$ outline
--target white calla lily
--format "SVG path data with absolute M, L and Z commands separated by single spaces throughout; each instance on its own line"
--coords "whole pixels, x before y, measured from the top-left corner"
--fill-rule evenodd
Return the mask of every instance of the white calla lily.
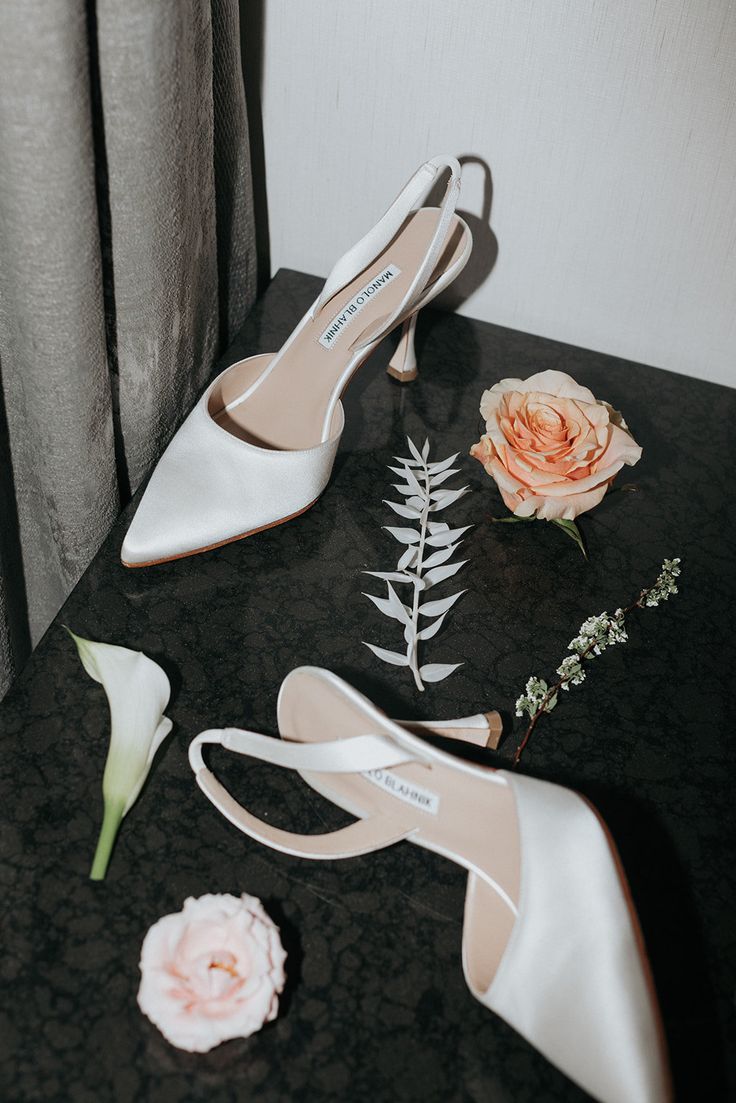
M 93 880 L 104 879 L 113 845 L 120 823 L 137 798 L 145 781 L 157 750 L 172 728 L 172 721 L 163 715 L 170 699 L 170 683 L 163 669 L 145 654 L 120 646 L 87 640 L 76 635 L 67 629 L 76 646 L 81 662 L 89 676 L 102 685 L 109 703 L 111 722 L 110 744 L 103 779 L 104 817 L 90 875 Z

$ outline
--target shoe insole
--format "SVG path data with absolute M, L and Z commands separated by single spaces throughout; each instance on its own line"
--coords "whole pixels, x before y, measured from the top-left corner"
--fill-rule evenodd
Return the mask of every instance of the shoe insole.
M 311 448 L 322 440 L 324 418 L 331 398 L 348 365 L 356 358 L 356 348 L 363 339 L 379 332 L 381 318 L 388 318 L 405 296 L 429 248 L 441 212 L 435 208 L 423 208 L 410 215 L 385 250 L 348 285 L 326 303 L 315 318 L 305 326 L 270 374 L 241 404 L 227 409 L 253 383 L 253 370 L 246 361 L 225 372 L 215 384 L 209 400 L 209 413 L 225 430 L 257 446 L 291 450 Z M 455 215 L 446 241 L 428 286 L 463 256 L 467 231 Z
M 488 779 L 441 764 L 412 763 L 368 774 L 302 774 L 311 787 L 349 813 L 363 818 L 383 814 L 402 821 L 414 832 L 410 841 L 446 856 L 475 873 L 468 895 L 464 936 L 465 966 L 470 983 L 478 990 L 485 991 L 492 980 L 512 930 L 519 901 L 520 869 L 520 844 L 516 808 L 511 788 L 491 770 Z M 309 671 L 293 671 L 282 689 L 279 701 L 279 729 L 283 738 L 307 743 L 386 732 L 386 723 L 379 711 L 366 700 L 347 695 L 337 684 Z

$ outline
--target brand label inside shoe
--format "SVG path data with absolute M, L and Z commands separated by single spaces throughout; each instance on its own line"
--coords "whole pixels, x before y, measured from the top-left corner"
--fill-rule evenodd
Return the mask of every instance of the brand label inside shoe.
M 438 815 L 440 802 L 438 795 L 422 787 L 407 781 L 384 769 L 376 769 L 362 773 L 363 777 L 372 782 L 393 796 L 424 811 L 434 815 Z
M 342 333 L 365 307 L 371 299 L 377 295 L 392 281 L 401 274 L 401 270 L 391 263 L 359 291 L 341 310 L 332 320 L 319 339 L 319 343 L 325 348 L 329 349 L 333 347 Z

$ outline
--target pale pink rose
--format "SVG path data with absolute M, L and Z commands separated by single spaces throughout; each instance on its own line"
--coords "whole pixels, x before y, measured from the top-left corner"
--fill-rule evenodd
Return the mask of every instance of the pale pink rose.
M 226 893 L 187 899 L 181 912 L 164 916 L 150 928 L 143 941 L 140 964 L 142 977 L 138 993 L 138 1006 L 173 1046 L 193 1052 L 205 1052 L 227 1039 L 249 1036 L 277 1015 L 279 994 L 283 988 L 285 955 L 278 930 L 257 899 L 244 893 L 240 898 Z
M 596 506 L 602 499 L 614 477 L 624 464 L 634 465 L 641 457 L 641 449 L 633 439 L 621 415 L 605 402 L 597 400 L 590 390 L 577 384 L 568 374 L 547 369 L 525 380 L 504 379 L 482 394 L 480 411 L 486 422 L 486 434 L 469 450 L 496 482 L 506 505 L 516 516 L 546 519 L 572 519 Z

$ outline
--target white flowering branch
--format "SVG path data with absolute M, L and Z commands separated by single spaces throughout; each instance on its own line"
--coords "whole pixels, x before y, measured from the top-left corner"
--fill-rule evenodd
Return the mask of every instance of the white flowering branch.
M 401 517 L 418 522 L 419 528 L 386 526 L 386 531 L 406 547 L 393 572 L 367 571 L 363 572 L 386 581 L 387 598 L 364 594 L 385 615 L 397 620 L 403 625 L 407 652 L 395 652 L 369 643 L 365 644 L 382 661 L 411 669 L 418 690 L 424 690 L 424 683 L 443 680 L 461 664 L 419 664 L 419 643 L 431 638 L 439 631 L 447 613 L 464 591 L 439 600 L 423 601 L 422 596 L 433 586 L 453 576 L 466 562 L 448 563 L 469 526 L 452 529 L 447 523 L 434 521 L 430 517 L 455 502 L 467 492 L 468 486 L 458 489 L 441 488 L 441 484 L 459 471 L 451 466 L 458 454 L 441 461 L 429 463 L 429 440 L 419 452 L 411 439 L 407 438 L 411 454 L 409 458 L 396 457 L 402 468 L 388 467 L 403 480 L 394 487 L 405 499 L 404 504 L 385 500 L 385 504 Z M 411 604 L 402 602 L 392 583 L 413 585 Z M 419 616 L 434 620 L 427 628 L 419 629 Z
M 541 716 L 552 711 L 558 700 L 559 692 L 569 690 L 570 686 L 580 685 L 586 679 L 583 663 L 600 655 L 607 647 L 627 642 L 628 636 L 625 626 L 625 617 L 636 609 L 655 607 L 679 592 L 675 581 L 680 575 L 680 558 L 664 560 L 661 571 L 653 587 L 641 591 L 638 598 L 626 608 L 620 608 L 612 615 L 606 612 L 589 618 L 581 625 L 578 635 L 569 643 L 568 650 L 574 653 L 564 658 L 556 672 L 561 678 L 550 686 L 542 679 L 535 676 L 529 678 L 524 692 L 516 702 L 516 714 L 518 718 L 527 713 L 530 721 L 525 733 L 514 754 L 514 764 L 518 763 Z

